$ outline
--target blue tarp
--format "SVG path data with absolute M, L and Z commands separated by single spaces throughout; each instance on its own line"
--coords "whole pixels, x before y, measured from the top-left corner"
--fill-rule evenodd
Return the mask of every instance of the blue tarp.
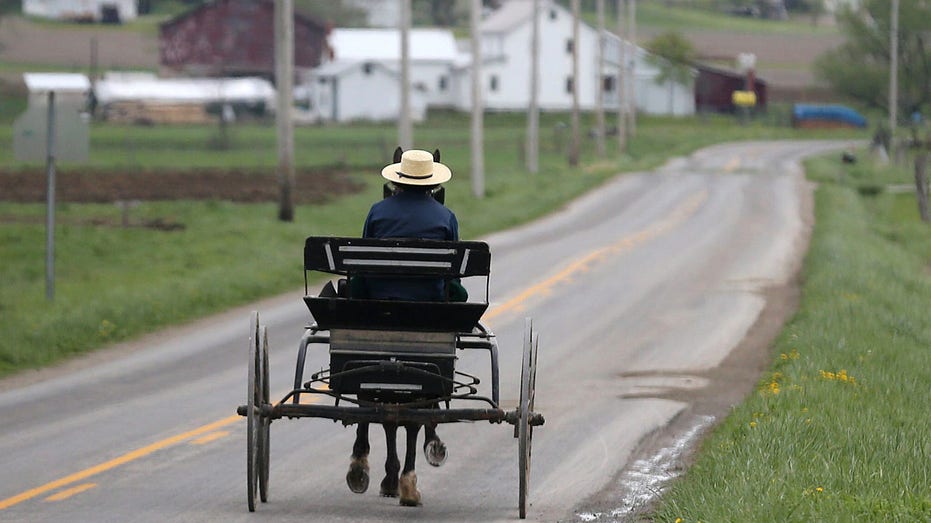
M 793 108 L 793 121 L 815 120 L 820 121 L 829 121 L 859 127 L 866 127 L 867 123 L 866 118 L 855 110 L 849 107 L 841 105 L 824 105 L 796 104 Z

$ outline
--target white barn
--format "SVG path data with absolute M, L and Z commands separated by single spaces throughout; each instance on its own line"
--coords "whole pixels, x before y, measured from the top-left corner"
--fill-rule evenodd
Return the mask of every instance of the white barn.
M 450 30 L 431 28 L 415 28 L 410 30 L 409 39 L 410 81 L 414 90 L 423 93 L 429 106 L 452 106 L 449 91 L 451 70 L 454 62 L 459 54 L 453 34 Z M 335 62 L 377 62 L 395 71 L 400 71 L 400 33 L 398 29 L 333 29 L 328 38 Z
M 125 22 L 138 18 L 137 0 L 23 0 L 22 5 L 23 13 L 27 15 L 58 20 L 74 20 L 104 22 Z

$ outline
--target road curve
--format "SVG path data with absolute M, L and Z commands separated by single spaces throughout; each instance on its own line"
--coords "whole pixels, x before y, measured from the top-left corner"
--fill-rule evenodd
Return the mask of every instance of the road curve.
M 647 436 L 687 429 L 682 416 L 697 399 L 728 387 L 728 372 L 717 372 L 757 323 L 766 305 L 766 290 L 789 283 L 807 244 L 806 206 L 811 193 L 797 162 L 802 157 L 846 147 L 845 142 L 785 142 L 728 143 L 704 149 L 652 172 L 625 174 L 542 220 L 486 238 L 493 251 L 492 302 L 484 320 L 499 337 L 502 401 L 513 407 L 518 391 L 523 318 L 530 315 L 541 338 L 535 408 L 546 416 L 546 425 L 534 431 L 529 520 L 572 520 L 581 502 L 615 487 L 619 472 L 645 451 L 641 444 Z M 281 397 L 292 381 L 297 344 L 309 316 L 297 292 L 111 348 L 51 370 L 0 381 L 0 520 L 7 521 L 389 521 L 497 521 L 517 519 L 517 443 L 509 426 L 477 423 L 440 426 L 451 453 L 443 468 L 432 468 L 419 458 L 418 476 L 425 505 L 406 509 L 372 491 L 362 495 L 351 494 L 344 481 L 354 430 L 324 420 L 282 420 L 272 423 L 270 500 L 251 515 L 245 501 L 245 423 L 234 411 L 245 400 L 248 312 L 257 308 L 270 331 L 272 396 Z M 457 368 L 488 378 L 487 356 L 465 353 Z M 384 446 L 380 429 L 372 428 L 373 485 L 377 485 Z M 307 369 L 325 367 L 326 355 L 312 353 Z

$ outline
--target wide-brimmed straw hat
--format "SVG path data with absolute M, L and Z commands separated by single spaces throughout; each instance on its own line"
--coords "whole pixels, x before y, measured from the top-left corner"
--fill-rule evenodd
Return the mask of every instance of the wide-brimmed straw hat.
M 407 185 L 436 185 L 444 183 L 451 179 L 451 171 L 446 165 L 434 161 L 433 155 L 427 151 L 414 149 L 403 152 L 400 163 L 393 163 L 383 168 L 382 175 L 385 179 L 395 183 Z

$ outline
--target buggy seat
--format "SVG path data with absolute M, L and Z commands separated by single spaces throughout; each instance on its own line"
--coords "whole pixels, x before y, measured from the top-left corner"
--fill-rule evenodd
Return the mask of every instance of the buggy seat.
M 473 332 L 488 305 L 488 278 L 490 270 L 490 252 L 487 243 L 470 241 L 457 242 L 413 239 L 379 239 L 311 236 L 306 239 L 304 248 L 305 294 L 304 300 L 314 318 L 316 330 L 330 330 L 330 389 L 341 394 L 360 394 L 382 399 L 406 395 L 421 397 L 447 396 L 453 392 L 454 365 L 459 334 Z M 484 302 L 434 302 L 384 300 L 350 297 L 345 279 L 336 287 L 329 281 L 319 295 L 313 296 L 307 293 L 307 275 L 309 271 L 318 271 L 347 277 L 402 277 L 449 281 L 470 276 L 484 276 L 486 281 Z

